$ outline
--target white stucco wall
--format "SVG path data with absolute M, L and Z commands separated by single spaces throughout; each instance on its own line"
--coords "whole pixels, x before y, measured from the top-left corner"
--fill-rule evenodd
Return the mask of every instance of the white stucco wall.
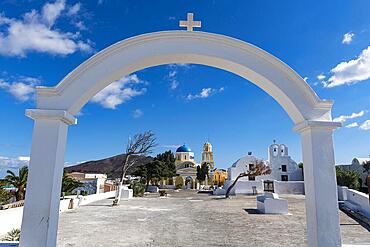
M 262 161 L 271 168 L 271 174 L 263 176 L 257 176 L 254 180 L 269 180 L 267 179 L 282 181 L 282 175 L 288 175 L 288 181 L 303 181 L 303 173 L 301 168 L 299 168 L 297 164 L 289 155 L 287 146 L 283 144 L 271 144 L 268 149 L 269 160 L 267 161 L 254 156 L 255 155 L 248 155 L 241 158 L 236 161 L 228 170 L 228 180 L 235 180 L 239 174 L 244 172 L 248 172 L 249 168 L 249 164 L 255 164 Z M 283 171 L 282 167 L 284 164 L 286 167 L 286 171 Z M 249 179 L 245 177 L 241 179 L 245 181 Z
M 239 159 L 229 168 L 228 169 L 228 180 L 231 181 L 236 179 L 239 174 L 250 171 L 249 170 L 249 164 L 255 164 L 259 161 L 261 161 L 266 162 L 252 155 L 248 155 Z M 255 178 L 257 179 L 255 180 L 259 180 L 263 177 L 266 179 L 270 176 L 263 176 L 259 176 Z M 247 181 L 249 179 L 246 177 L 244 177 L 239 180 L 243 181 Z M 267 163 L 266 163 L 267 165 L 269 164 Z
M 264 192 L 263 187 L 263 182 L 262 180 L 258 181 L 248 181 L 238 180 L 238 181 L 234 187 L 230 192 L 231 195 L 240 194 L 252 194 L 253 192 L 253 191 L 252 187 L 255 186 L 257 190 L 257 193 L 262 193 Z M 225 183 L 224 188 L 224 189 L 228 190 L 226 189 L 234 182 L 232 181 L 227 180 Z
M 303 181 L 303 176 L 302 169 L 298 167 L 297 163 L 289 156 L 288 149 L 287 145 L 283 144 L 272 144 L 269 148 L 269 163 L 272 170 L 272 172 L 271 177 L 275 180 L 281 181 L 282 179 L 282 175 L 287 175 L 288 177 L 288 181 Z M 282 170 L 282 165 L 286 165 L 287 170 L 284 173 Z
M 22 220 L 23 212 L 23 207 L 19 207 L 17 208 L 13 208 L 4 210 L 0 210 L 0 236 L 4 235 L 11 230 L 15 228 L 20 228 Z
M 4 235 L 11 230 L 15 228 L 21 228 L 22 219 L 23 213 L 23 207 L 19 207 L 17 208 L 13 208 L 4 210 L 0 210 L 0 236 Z M 80 205 L 85 205 L 97 201 L 109 198 L 115 196 L 116 191 L 112 191 L 103 193 L 85 196 L 81 199 Z M 69 198 L 60 201 L 60 213 L 68 210 L 69 203 L 71 198 Z M 77 208 L 79 199 L 74 198 L 74 208 Z
M 304 181 L 276 181 L 275 179 L 274 184 L 274 192 L 278 194 L 300 194 L 304 195 Z
M 342 201 L 350 208 L 355 211 L 359 211 L 362 214 L 369 218 L 370 218 L 370 210 L 369 195 L 366 194 L 352 189 L 348 189 L 347 187 L 343 186 L 338 186 L 338 199 Z

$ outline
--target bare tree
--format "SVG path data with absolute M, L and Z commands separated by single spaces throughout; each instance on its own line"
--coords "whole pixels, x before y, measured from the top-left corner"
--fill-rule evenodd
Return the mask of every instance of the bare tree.
M 125 152 L 126 154 L 122 166 L 122 176 L 119 185 L 115 200 L 113 201 L 113 205 L 118 205 L 120 200 L 122 186 L 127 172 L 130 168 L 134 166 L 137 161 L 136 157 L 129 158 L 132 156 L 145 156 L 151 153 L 153 149 L 156 145 L 156 141 L 155 134 L 151 131 L 146 131 L 143 133 L 135 134 L 133 138 L 129 138 L 127 144 Z
M 269 166 L 265 165 L 264 162 L 260 161 L 258 161 L 254 168 L 255 169 L 248 170 L 247 172 L 241 173 L 238 176 L 231 185 L 227 189 L 225 197 L 229 199 L 229 195 L 232 189 L 236 184 L 240 178 L 245 177 L 254 177 L 258 176 L 271 174 L 271 170 Z

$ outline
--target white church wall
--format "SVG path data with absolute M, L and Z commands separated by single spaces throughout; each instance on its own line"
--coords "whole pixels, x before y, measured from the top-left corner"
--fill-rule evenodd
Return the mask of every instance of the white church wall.
M 278 181 L 274 180 L 274 192 L 278 194 L 300 194 L 304 195 L 304 182 L 302 181 Z
M 250 171 L 249 170 L 249 164 L 255 164 L 259 161 L 261 161 L 266 162 L 261 159 L 259 159 L 256 157 L 252 155 L 249 155 L 245 156 L 236 161 L 230 168 L 228 168 L 228 181 L 235 180 L 239 174 Z M 249 179 L 245 177 L 246 178 L 242 178 L 244 181 Z
M 253 192 L 253 187 L 256 187 L 257 193 L 264 193 L 263 182 L 262 180 L 258 181 L 248 181 L 238 180 L 238 181 L 234 187 L 230 192 L 231 195 L 242 194 L 252 194 Z M 228 180 L 225 183 L 224 188 L 225 190 L 234 182 Z
M 303 178 L 302 169 L 298 167 L 297 163 L 290 157 L 288 152 L 288 148 L 286 145 L 282 144 L 272 144 L 269 148 L 269 162 L 272 172 L 271 176 L 272 176 L 274 180 L 282 181 L 282 175 L 287 175 L 288 177 L 288 181 L 303 181 Z M 286 166 L 286 171 L 283 171 L 283 165 Z

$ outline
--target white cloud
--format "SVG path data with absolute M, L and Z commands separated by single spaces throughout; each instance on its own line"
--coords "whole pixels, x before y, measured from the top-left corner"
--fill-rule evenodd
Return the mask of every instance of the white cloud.
M 162 144 L 157 146 L 159 147 L 157 148 L 167 148 L 174 149 L 179 147 L 183 144 Z
M 350 44 L 352 42 L 354 35 L 354 33 L 352 32 L 348 32 L 347 34 L 346 32 L 343 36 L 342 43 L 345 44 Z
M 75 4 L 71 7 L 69 9 L 67 13 L 67 15 L 71 16 L 75 15 L 79 12 L 81 7 L 81 3 L 77 3 Z
M 52 3 L 47 3 L 43 6 L 42 13 L 42 17 L 45 22 L 46 23 L 50 26 L 54 25 L 56 19 L 60 16 L 61 12 L 65 9 L 65 0 L 57 0 L 56 2 Z M 32 10 L 33 19 L 35 17 L 36 17 L 37 14 L 35 10 Z
M 112 83 L 95 95 L 91 100 L 93 102 L 98 103 L 105 108 L 116 109 L 117 106 L 126 102 L 137 96 L 144 94 L 146 92 L 146 88 L 141 87 L 146 84 L 146 82 L 138 78 L 137 74 L 133 74 L 128 76 L 123 77 L 119 80 Z
M 134 119 L 135 118 L 139 118 L 143 116 L 144 114 L 144 112 L 140 109 L 135 109 L 132 114 L 133 114 Z
M 63 12 L 70 13 L 70 14 L 77 13 L 80 5 L 76 4 L 70 7 L 67 7 L 64 0 L 58 0 L 53 3 L 45 3 L 40 14 L 37 10 L 32 10 L 24 14 L 21 19 L 8 18 L 1 14 L 0 15 L 0 54 L 8 56 L 24 56 L 29 52 L 43 52 L 52 54 L 67 55 L 75 52 L 78 50 L 88 52 L 92 49 L 89 41 L 84 41 L 79 38 L 79 33 L 75 34 L 68 32 L 63 32 L 59 29 L 55 27 L 55 22 L 61 17 Z
M 204 88 L 197 94 L 188 94 L 186 98 L 188 100 L 192 100 L 202 98 L 207 98 L 217 93 L 222 92 L 224 91 L 224 87 L 222 87 L 218 89 L 210 88 Z
M 357 127 L 360 125 L 356 122 L 354 122 L 345 126 L 347 128 L 352 128 Z
M 73 24 L 80 30 L 87 30 L 87 28 L 84 23 L 83 21 L 78 21 Z
M 343 123 L 347 120 L 350 119 L 359 118 L 357 117 L 362 117 L 364 114 L 365 113 L 363 109 L 362 111 L 361 111 L 357 113 L 353 113 L 350 115 L 342 115 L 333 119 L 334 122 L 339 122 Z
M 359 56 L 355 59 L 345 62 L 340 63 L 331 70 L 332 76 L 328 80 L 328 81 L 324 83 L 324 87 L 330 88 L 338 86 L 348 84 L 346 85 L 354 84 L 358 82 L 366 80 L 370 78 L 370 45 L 367 48 L 363 50 Z
M 174 90 L 178 87 L 179 83 L 176 77 L 176 76 L 178 72 L 178 71 L 174 69 L 175 70 L 170 70 L 168 74 L 168 78 L 170 83 L 170 87 L 173 91 Z
M 28 166 L 29 162 L 29 157 L 21 156 L 17 158 L 13 158 L 2 156 L 0 156 L 0 178 L 2 178 L 6 175 L 6 171 L 9 170 L 10 170 L 16 173 L 17 174 L 18 169 L 24 166 Z
M 190 68 L 190 64 L 182 63 L 179 63 L 175 64 L 170 64 L 168 65 L 169 71 L 166 77 L 167 80 L 169 81 L 170 89 L 173 90 L 177 89 L 180 83 L 179 82 L 177 78 L 178 73 L 180 68 L 183 69 L 188 69 Z
M 359 129 L 366 130 L 370 130 L 370 120 L 366 120 L 365 122 L 360 125 Z
M 320 73 L 317 77 L 318 80 L 323 80 L 327 77 L 325 75 L 321 74 Z
M 12 95 L 18 100 L 23 102 L 32 99 L 35 92 L 35 86 L 39 84 L 40 80 L 36 78 L 20 76 L 15 78 L 4 80 L 5 79 L 0 79 L 0 89 L 2 89 L 6 91 Z M 13 80 L 11 81 L 8 80 Z

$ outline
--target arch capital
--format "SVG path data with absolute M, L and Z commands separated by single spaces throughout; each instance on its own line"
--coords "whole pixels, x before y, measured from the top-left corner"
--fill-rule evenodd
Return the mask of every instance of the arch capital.
M 305 120 L 297 124 L 293 127 L 293 131 L 299 133 L 301 133 L 307 130 L 312 129 L 322 129 L 333 130 L 341 127 L 343 125 L 339 122 L 327 121 L 325 121 L 306 120 Z
M 26 116 L 32 119 L 36 120 L 40 119 L 47 120 L 58 120 L 63 122 L 68 125 L 78 124 L 77 123 L 77 118 L 76 118 L 67 111 L 63 110 L 59 110 L 41 109 L 27 109 L 25 113 Z

